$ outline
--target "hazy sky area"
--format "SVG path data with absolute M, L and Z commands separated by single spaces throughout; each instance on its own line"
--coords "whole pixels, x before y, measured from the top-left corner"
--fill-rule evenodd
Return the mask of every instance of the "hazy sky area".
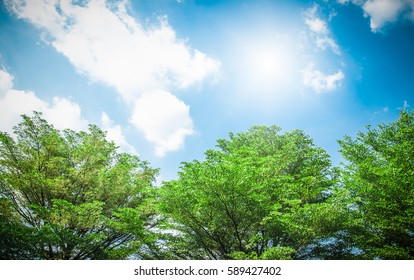
M 208 1 L 172 0 L 125 1 L 85 0 L 3 0 L 0 5 L 0 131 L 12 132 L 12 127 L 20 121 L 20 115 L 38 111 L 58 129 L 86 130 L 88 124 L 95 123 L 108 133 L 108 138 L 116 142 L 122 151 L 139 155 L 161 169 L 160 181 L 176 178 L 181 162 L 202 159 L 205 151 L 214 148 L 217 139 L 226 138 L 229 132 L 245 131 L 253 125 L 279 125 L 283 130 L 302 129 L 330 154 L 335 165 L 341 161 L 336 140 L 346 135 L 354 136 L 368 124 L 375 125 L 396 120 L 400 109 L 414 107 L 414 0 L 261 1 L 247 0 Z

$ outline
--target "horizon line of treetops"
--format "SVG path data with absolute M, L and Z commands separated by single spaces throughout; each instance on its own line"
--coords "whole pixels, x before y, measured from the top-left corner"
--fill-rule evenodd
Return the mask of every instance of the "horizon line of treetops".
M 230 133 L 228 139 L 218 139 L 216 149 L 205 151 L 205 159 L 182 163 L 177 179 L 154 185 L 159 170 L 137 156 L 119 152 L 116 145 L 106 139 L 106 133 L 95 125 L 90 125 L 88 131 L 57 130 L 36 111 L 32 116 L 22 115 L 22 120 L 14 129 L 14 136 L 0 131 L 0 259 L 255 259 L 414 259 L 414 111 L 401 110 L 398 120 L 372 128 L 368 126 L 354 138 L 346 136 L 339 141 L 341 153 L 346 162 L 338 167 L 332 166 L 329 155 L 300 129 L 282 133 L 278 126 L 254 126 L 245 132 Z

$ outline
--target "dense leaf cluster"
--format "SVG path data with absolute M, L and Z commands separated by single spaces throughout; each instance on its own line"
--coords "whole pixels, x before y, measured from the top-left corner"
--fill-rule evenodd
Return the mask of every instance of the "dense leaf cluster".
M 355 139 L 347 136 L 340 140 L 341 152 L 346 162 L 339 167 L 332 167 L 328 154 L 301 130 L 282 133 L 278 126 L 255 126 L 244 132 L 217 141 L 217 149 L 206 151 L 204 161 L 183 162 L 177 180 L 165 182 L 157 188 L 153 184 L 158 171 L 136 156 L 118 152 L 114 143 L 107 141 L 104 132 L 92 124 L 87 132 L 59 131 L 42 119 L 40 113 L 35 113 L 33 117 L 23 116 L 23 120 L 15 129 L 14 137 L 0 132 L 0 259 L 119 259 L 132 258 L 155 259 L 414 259 L 414 112 L 402 111 L 397 121 L 360 132 Z
M 153 213 L 149 201 L 151 183 L 158 172 L 137 157 L 116 152 L 117 147 L 105 139 L 105 133 L 95 126 L 89 126 L 89 132 L 59 131 L 55 129 L 37 114 L 32 118 L 23 115 L 23 120 L 15 129 L 15 139 L 5 133 L 0 133 L 0 232 L 2 245 L 0 249 L 1 258 L 18 259 L 112 259 L 125 258 L 138 249 L 145 238 L 147 226 Z

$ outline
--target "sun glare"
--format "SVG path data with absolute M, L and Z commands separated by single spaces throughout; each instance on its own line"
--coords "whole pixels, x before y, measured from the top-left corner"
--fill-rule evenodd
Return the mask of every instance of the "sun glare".
M 253 41 L 253 43 L 247 44 L 240 49 L 238 57 L 239 61 L 237 62 L 239 69 L 237 70 L 240 77 L 240 85 L 247 94 L 253 94 L 257 96 L 275 95 L 279 95 L 288 90 L 294 85 L 297 72 L 296 70 L 298 58 L 295 54 L 294 47 L 290 46 L 285 38 L 275 38 L 272 40 Z
M 286 79 L 286 71 L 289 67 L 287 58 L 283 56 L 282 50 L 267 48 L 262 49 L 258 48 L 257 50 L 253 50 L 247 54 L 247 60 L 248 66 L 246 69 L 254 82 L 266 85 L 266 84 L 273 85 L 280 83 Z

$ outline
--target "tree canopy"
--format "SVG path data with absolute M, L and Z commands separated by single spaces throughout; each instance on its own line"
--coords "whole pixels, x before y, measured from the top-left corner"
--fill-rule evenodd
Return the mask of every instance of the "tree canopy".
M 360 132 L 354 140 L 348 136 L 339 142 L 341 146 L 341 152 L 348 163 L 343 167 L 342 180 L 350 210 L 348 231 L 352 246 L 360 249 L 359 257 L 366 259 L 378 258 L 383 259 L 414 259 L 414 112 L 402 111 L 398 120 L 389 124 L 383 124 L 373 129 L 369 125 L 366 132 Z
M 152 186 L 159 170 L 137 156 L 119 152 L 115 144 L 105 139 L 107 134 L 94 125 L 90 125 L 88 131 L 57 130 L 37 113 L 30 117 L 23 114 L 21 123 L 14 128 L 14 135 L 0 132 L 0 259 L 124 259 L 129 258 L 152 259 L 414 259 L 414 111 L 403 110 L 397 121 L 367 129 L 354 137 L 346 136 L 339 142 L 344 161 L 340 166 L 332 167 L 329 155 L 301 130 L 283 132 L 278 126 L 254 126 L 244 132 L 230 133 L 228 139 L 219 139 L 215 149 L 205 151 L 205 159 L 183 162 L 176 179 L 164 182 L 158 187 Z
M 23 116 L 23 121 L 14 129 L 15 138 L 5 133 L 0 133 L 0 232 L 4 237 L 0 251 L 2 258 L 33 259 L 89 259 L 124 258 L 137 250 L 146 237 L 146 227 L 150 224 L 153 211 L 148 201 L 151 196 L 151 184 L 158 171 L 150 167 L 148 163 L 135 156 L 117 152 L 115 144 L 106 140 L 104 131 L 91 124 L 88 132 L 76 132 L 69 130 L 59 131 L 45 121 L 38 112 L 33 117 Z
M 329 157 L 323 149 L 315 146 L 310 138 L 301 131 L 297 130 L 281 134 L 278 126 L 256 126 L 244 133 L 230 134 L 230 140 L 218 139 L 217 150 L 208 150 L 204 161 L 195 161 L 183 164 L 178 180 L 165 183 L 161 189 L 160 202 L 163 215 L 170 218 L 170 224 L 177 234 L 166 246 L 176 257 L 208 259 L 268 258 L 287 259 L 303 257 L 307 254 L 307 249 L 320 238 L 325 237 L 335 216 L 325 202 L 329 196 L 329 190 L 334 184 L 334 178 L 331 168 Z M 176 247 L 192 249 L 184 251 Z

